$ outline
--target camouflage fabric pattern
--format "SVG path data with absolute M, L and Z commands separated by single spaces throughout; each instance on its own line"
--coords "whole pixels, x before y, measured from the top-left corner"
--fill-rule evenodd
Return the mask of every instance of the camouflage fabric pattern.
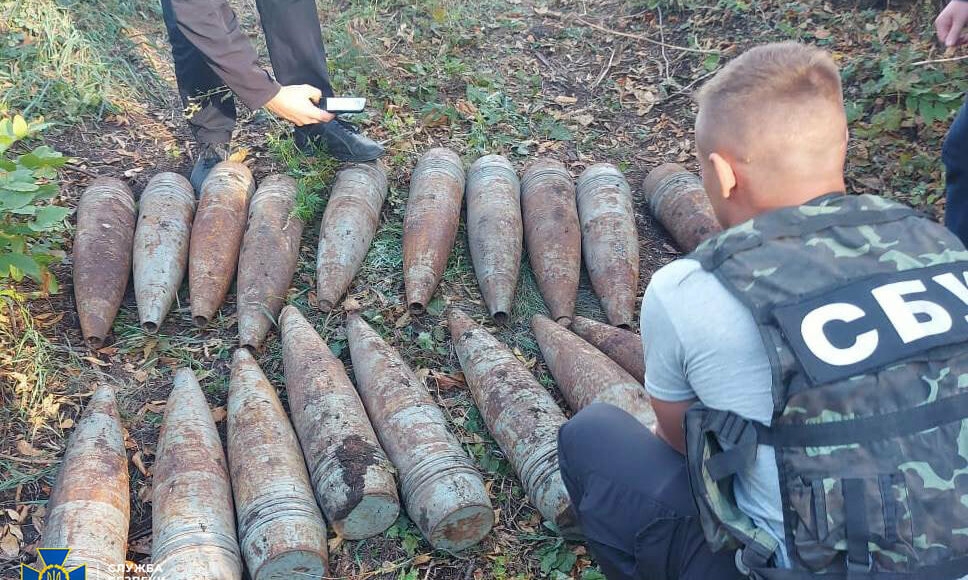
M 831 423 L 882 415 L 968 393 L 968 349 L 964 344 L 937 348 L 900 364 L 828 384 L 793 390 L 790 385 L 804 385 L 806 380 L 790 348 L 771 315 L 774 306 L 872 275 L 968 260 L 968 251 L 948 230 L 901 205 L 875 196 L 837 196 L 829 196 L 806 206 L 787 208 L 764 214 L 704 242 L 692 255 L 711 271 L 753 312 L 771 358 L 774 376 L 775 425 Z M 912 434 L 866 444 L 777 449 L 787 533 L 786 542 L 794 567 L 816 572 L 844 570 L 846 545 L 843 479 L 861 478 L 874 571 L 908 572 L 968 555 L 968 421 L 962 420 Z M 715 493 L 717 503 L 704 507 L 742 530 L 752 524 L 735 515 L 731 498 Z M 707 521 L 707 538 L 723 534 Z

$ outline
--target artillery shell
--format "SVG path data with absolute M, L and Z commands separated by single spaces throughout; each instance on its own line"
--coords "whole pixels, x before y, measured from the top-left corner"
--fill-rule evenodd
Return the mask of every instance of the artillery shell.
M 547 158 L 540 158 L 531 164 L 523 175 L 521 187 L 521 202 L 524 225 L 524 236 L 532 269 L 539 288 L 553 319 L 567 326 L 573 316 L 579 283 L 581 262 L 581 232 L 576 204 L 575 187 L 571 176 L 561 162 Z
M 351 164 L 337 174 L 320 226 L 316 273 L 318 307 L 325 312 L 331 310 L 347 290 L 362 265 L 371 242 L 379 225 L 380 213 L 388 188 L 386 173 L 379 164 L 371 163 Z
M 347 333 L 358 390 L 384 448 L 399 472 L 402 495 L 409 515 L 434 548 L 450 551 L 458 551 L 478 543 L 490 530 L 494 522 L 493 510 L 481 476 L 446 425 L 446 420 L 425 387 L 395 351 L 357 314 L 352 314 L 347 320 Z
M 651 211 L 669 232 L 681 250 L 688 253 L 692 251 L 705 239 L 721 231 L 721 227 L 716 218 L 700 179 L 678 164 L 668 163 L 656 168 L 649 173 L 644 182 L 643 189 Z
M 421 157 L 411 176 L 410 191 L 403 228 L 403 262 L 406 299 L 411 312 L 419 314 L 423 313 L 443 274 L 450 253 L 455 243 L 464 189 L 465 177 L 462 163 L 457 153 L 445 148 L 434 148 Z
M 656 423 L 646 390 L 632 376 L 604 354 L 562 326 L 541 315 L 536 315 L 532 318 L 531 325 L 546 364 L 570 407 L 576 412 L 594 402 L 609 403 L 624 410 L 650 428 Z
M 613 165 L 603 163 L 591 166 L 582 173 L 577 182 L 577 204 L 582 230 L 582 242 L 583 256 L 594 290 L 599 297 L 606 315 L 610 323 L 621 328 L 631 329 L 635 315 L 635 305 L 639 276 L 639 249 L 630 188 L 621 171 Z
M 575 317 L 570 329 L 586 341 L 600 350 L 630 374 L 640 383 L 644 383 L 645 367 L 642 339 L 638 334 L 589 319 L 581 317 Z
M 193 372 L 186 367 L 176 371 L 159 437 L 154 472 L 152 510 L 152 576 L 161 580 L 193 580 L 197 578 L 241 579 L 242 565 L 236 531 L 231 486 L 225 457 L 217 429 L 204 395 Z
M 326 518 L 339 535 L 347 539 L 360 539 L 377 535 L 394 523 L 400 510 L 393 469 L 374 432 L 356 389 L 350 381 L 341 361 L 333 355 L 329 347 L 294 306 L 287 306 L 282 311 L 280 318 L 286 385 L 293 424 L 300 440 L 318 502 Z
M 252 580 L 282 580 L 297 577 L 318 578 L 327 576 L 328 561 L 325 523 L 314 498 L 304 460 L 296 437 L 274 388 L 266 378 L 256 361 L 244 347 L 235 351 L 228 400 L 228 460 L 235 501 L 241 550 Z
M 245 228 L 248 204 L 254 190 L 255 182 L 249 169 L 240 163 L 225 161 L 215 166 L 201 186 L 201 196 L 191 233 L 189 264 L 189 285 L 192 315 L 197 326 L 204 327 L 218 310 L 230 287 L 238 261 L 240 246 Z
M 97 349 L 101 347 L 110 330 L 125 293 L 132 262 L 132 251 L 136 217 L 135 203 L 132 193 L 124 182 L 113 178 L 98 178 L 87 187 L 81 197 L 77 211 L 77 224 L 73 252 L 73 280 L 76 305 L 83 336 L 91 348 Z
M 497 155 L 487 155 L 474 162 L 469 171 L 467 181 L 467 231 L 471 257 L 486 305 L 492 317 L 500 324 L 507 323 L 517 283 L 520 267 L 523 231 L 520 201 L 520 184 L 514 168 L 505 157 Z
M 449 311 L 449 325 L 453 343 L 470 390 L 488 428 L 518 474 L 531 502 L 546 519 L 556 524 L 563 532 L 572 531 L 577 525 L 567 491 L 561 478 L 557 456 L 557 432 L 566 419 L 556 402 L 506 346 L 456 308 Z
M 240 345 L 259 348 L 282 307 L 297 266 L 303 223 L 300 219 L 291 215 L 297 192 L 296 180 L 284 175 L 271 175 L 262 181 L 249 206 L 248 221 L 239 258 L 238 281 L 238 322 Z
M 195 206 L 194 190 L 188 180 L 176 173 L 164 172 L 156 175 L 148 182 L 141 196 L 137 228 L 135 232 L 133 256 L 135 293 L 141 325 L 146 332 L 155 332 L 161 324 L 176 296 L 186 270 L 189 250 L 190 233 Z
M 129 479 L 123 433 L 112 387 L 102 385 L 97 387 L 71 437 L 55 484 L 48 503 L 48 519 L 44 528 L 41 549 L 71 549 L 63 567 L 68 570 L 86 564 L 86 577 L 95 580 L 119 580 L 123 578 L 129 521 Z

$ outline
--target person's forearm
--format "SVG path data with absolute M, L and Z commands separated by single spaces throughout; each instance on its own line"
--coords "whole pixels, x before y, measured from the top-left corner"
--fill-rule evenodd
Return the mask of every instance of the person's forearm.
M 235 17 L 225 0 L 173 0 L 172 6 L 178 28 L 203 55 L 210 66 L 228 87 L 250 108 L 254 110 L 261 108 L 279 92 L 280 87 L 258 63 L 258 55 L 235 21 Z

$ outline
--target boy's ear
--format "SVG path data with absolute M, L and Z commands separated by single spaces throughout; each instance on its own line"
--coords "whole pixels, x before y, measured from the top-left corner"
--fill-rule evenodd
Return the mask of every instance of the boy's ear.
M 713 166 L 715 177 L 718 183 L 721 194 L 724 199 L 728 199 L 732 194 L 733 189 L 735 189 L 737 183 L 735 174 L 730 164 L 721 156 L 717 153 L 710 153 L 709 160 Z

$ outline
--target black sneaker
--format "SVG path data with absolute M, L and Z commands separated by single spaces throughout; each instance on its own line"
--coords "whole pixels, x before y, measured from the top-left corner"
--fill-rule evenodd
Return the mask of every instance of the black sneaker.
M 190 176 L 190 182 L 194 189 L 196 197 L 201 196 L 201 186 L 207 176 L 214 166 L 228 158 L 229 154 L 229 143 L 200 143 L 196 161 Z
M 326 123 L 320 123 L 296 128 L 294 138 L 296 147 L 305 154 L 313 155 L 319 147 L 333 157 L 342 161 L 353 162 L 360 162 L 371 161 L 383 156 L 385 151 L 381 145 L 361 134 L 359 129 L 354 125 L 338 118 Z

